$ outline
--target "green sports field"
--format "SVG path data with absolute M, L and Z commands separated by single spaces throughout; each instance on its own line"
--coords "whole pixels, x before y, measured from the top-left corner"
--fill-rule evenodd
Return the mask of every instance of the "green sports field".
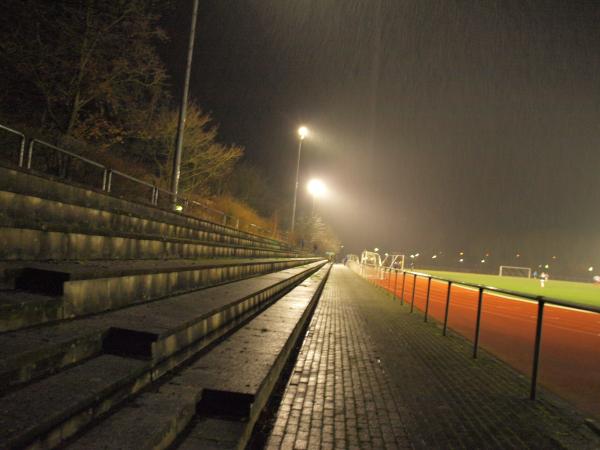
M 502 277 L 495 275 L 490 275 L 467 273 L 436 271 L 425 269 L 416 269 L 416 271 L 426 273 L 459 282 L 461 281 L 469 283 L 479 284 L 534 295 L 539 295 L 572 302 L 600 307 L 600 285 L 596 285 L 591 283 L 584 283 L 554 280 L 551 279 L 547 281 L 544 288 L 541 287 L 539 280 L 516 277 Z

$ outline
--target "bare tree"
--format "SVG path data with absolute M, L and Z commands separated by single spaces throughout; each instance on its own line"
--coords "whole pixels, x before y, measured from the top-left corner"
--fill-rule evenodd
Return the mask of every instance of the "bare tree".
M 197 105 L 191 104 L 187 110 L 186 123 L 181 171 L 181 184 L 182 190 L 204 196 L 214 194 L 218 186 L 225 177 L 230 174 L 235 164 L 243 154 L 243 148 L 239 146 L 222 144 L 217 141 L 218 129 L 209 114 L 203 113 Z M 163 186 L 168 186 L 175 146 L 175 139 L 178 115 L 176 110 L 164 110 L 156 116 L 151 125 L 144 132 L 137 136 L 138 142 L 131 146 L 140 158 L 153 164 L 158 179 Z
M 3 13 L 0 18 L 0 79 L 5 80 L 7 86 L 21 91 L 23 97 L 17 106 L 24 106 L 35 111 L 20 110 L 4 111 L 5 115 L 17 115 L 30 126 L 37 126 L 63 136 L 81 138 L 87 141 L 118 142 L 132 128 L 142 126 L 156 100 L 162 93 L 166 77 L 165 70 L 157 55 L 155 43 L 167 37 L 157 25 L 158 17 L 154 2 L 142 0 L 81 1 L 7 0 L 3 4 Z M 29 123 L 35 118 L 39 123 Z

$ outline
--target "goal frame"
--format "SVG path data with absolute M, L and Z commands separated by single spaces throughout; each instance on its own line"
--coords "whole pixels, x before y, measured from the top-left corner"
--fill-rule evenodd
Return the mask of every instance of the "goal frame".
M 530 267 L 514 266 L 503 265 L 499 266 L 499 271 L 498 275 L 501 276 L 511 276 L 503 274 L 503 270 L 506 269 L 511 269 L 526 270 L 527 272 L 527 276 L 522 278 L 531 278 L 531 274 L 532 272 Z
M 405 260 L 405 254 L 387 254 L 381 263 L 382 267 L 395 269 L 404 270 Z

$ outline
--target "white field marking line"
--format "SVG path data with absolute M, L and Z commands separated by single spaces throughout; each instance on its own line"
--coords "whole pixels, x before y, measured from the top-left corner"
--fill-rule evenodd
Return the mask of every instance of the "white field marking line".
M 516 301 L 537 304 L 537 301 L 527 299 L 491 291 L 485 291 L 485 295 L 490 296 Z M 548 307 L 564 309 L 571 311 L 576 311 L 580 313 L 595 314 L 599 314 L 594 312 L 585 310 L 580 310 L 576 308 L 572 307 L 568 307 L 560 305 L 556 305 L 547 303 L 546 306 Z M 453 281 L 453 286 L 460 289 L 468 290 L 477 292 L 479 289 L 468 286 L 460 285 L 458 281 Z M 447 285 L 448 283 L 440 280 L 432 279 L 432 281 L 435 281 L 441 284 Z

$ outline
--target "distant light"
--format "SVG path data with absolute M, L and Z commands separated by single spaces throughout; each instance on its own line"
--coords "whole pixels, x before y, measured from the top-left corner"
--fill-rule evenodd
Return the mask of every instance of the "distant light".
M 483 259 L 482 258 L 481 263 L 485 263 L 485 259 Z
M 589 266 L 587 270 L 590 272 L 593 272 L 594 269 L 593 266 L 590 266 L 590 268 Z
M 490 256 L 490 253 L 487 253 L 483 256 L 488 257 Z
M 520 258 L 521 255 L 518 253 L 516 254 L 516 258 Z
M 412 254 L 411 253 L 410 258 L 414 258 L 413 259 L 416 257 L 414 256 L 416 255 Z
M 464 260 L 465 259 L 461 258 L 459 260 L 460 263 L 464 262 Z
M 415 257 L 419 257 L 420 255 L 420 253 L 416 253 L 415 256 Z
M 175 210 L 179 212 L 183 211 L 183 205 L 176 205 L 175 208 Z
M 435 254 L 432 256 L 432 259 L 437 259 L 437 256 L 439 255 Z
M 557 259 L 557 256 L 552 256 L 552 259 L 555 260 Z
M 307 183 L 307 188 L 309 192 L 313 197 L 317 198 L 324 197 L 327 193 L 327 188 L 325 184 L 321 180 L 317 179 L 312 179 Z
M 387 253 L 385 253 L 385 256 L 389 256 L 389 254 Z
M 298 135 L 299 135 L 301 140 L 305 139 L 309 134 L 309 131 L 307 127 L 303 126 L 300 126 L 298 130 Z
M 458 254 L 461 256 L 465 255 L 464 254 L 464 252 L 462 251 Z
M 549 265 L 547 264 L 545 264 L 544 268 L 547 269 L 549 269 Z
M 375 247 L 374 250 L 376 252 L 380 251 L 379 250 L 379 248 Z

